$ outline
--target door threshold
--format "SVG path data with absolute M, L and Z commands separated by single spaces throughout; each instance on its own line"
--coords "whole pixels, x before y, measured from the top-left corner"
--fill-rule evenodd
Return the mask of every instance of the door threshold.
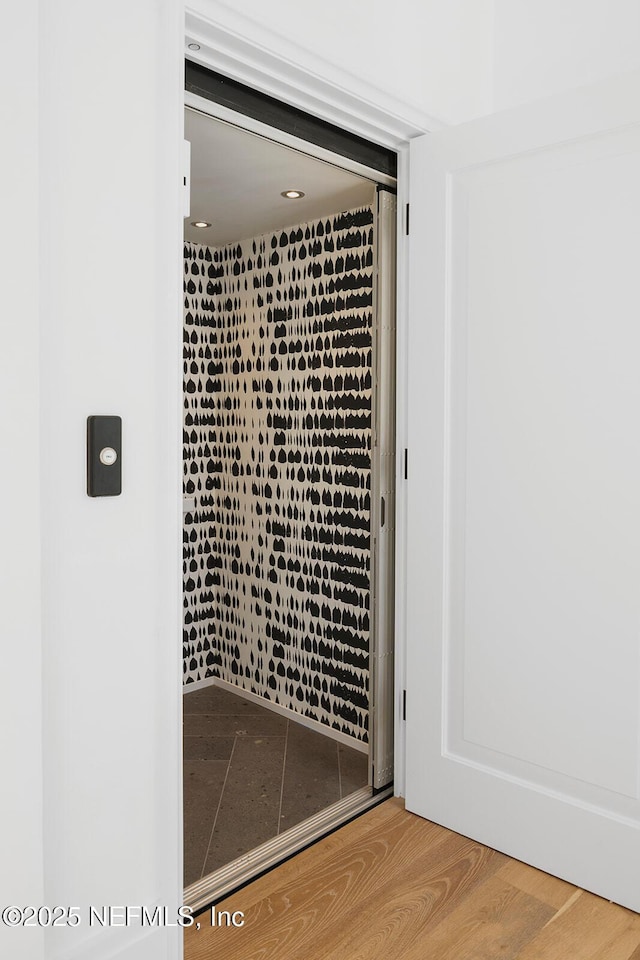
M 183 902 L 194 912 L 204 909 L 311 844 L 383 800 L 393 795 L 393 785 L 373 792 L 370 787 L 365 787 L 305 820 L 185 888 Z

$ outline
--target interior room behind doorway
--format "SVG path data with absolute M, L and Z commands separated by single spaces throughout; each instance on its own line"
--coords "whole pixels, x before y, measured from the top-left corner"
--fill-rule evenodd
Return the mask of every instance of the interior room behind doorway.
M 187 137 L 192 143 L 192 213 L 185 230 L 184 269 L 184 546 L 185 880 L 188 884 L 368 782 L 371 535 L 372 357 L 375 219 L 373 182 L 187 109 Z

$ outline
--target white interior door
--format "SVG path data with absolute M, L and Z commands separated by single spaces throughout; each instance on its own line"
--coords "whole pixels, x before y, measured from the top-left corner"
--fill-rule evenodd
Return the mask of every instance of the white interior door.
M 639 762 L 640 522 L 640 78 L 634 77 L 480 120 L 415 140 L 411 160 L 411 308 L 409 387 L 407 750 L 406 800 L 408 809 L 622 904 L 640 911 L 640 767 Z

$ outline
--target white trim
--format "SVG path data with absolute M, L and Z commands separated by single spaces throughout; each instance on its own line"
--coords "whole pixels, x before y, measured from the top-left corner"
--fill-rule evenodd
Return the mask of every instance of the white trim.
M 216 677 L 206 677 L 199 680 L 186 683 L 183 683 L 182 688 L 183 696 L 191 692 L 215 685 Z
M 396 388 L 395 392 L 396 416 L 395 559 L 395 633 L 394 656 L 395 682 L 394 711 L 394 791 L 396 796 L 405 796 L 406 767 L 405 760 L 406 726 L 402 716 L 403 692 L 406 687 L 406 652 L 408 643 L 406 606 L 407 546 L 408 529 L 407 514 L 407 485 L 404 475 L 405 458 L 404 452 L 408 445 L 408 405 L 407 396 L 409 341 L 408 283 L 409 241 L 406 231 L 406 212 L 409 199 L 409 142 L 398 150 L 397 229 L 397 262 L 396 285 L 397 294 L 396 339 Z
M 192 0 L 186 6 L 185 28 L 186 32 L 185 49 L 188 58 L 226 76 L 374 142 L 394 148 L 400 147 L 407 140 L 422 133 L 438 129 L 445 124 L 434 117 L 357 78 L 321 57 L 304 50 L 289 41 L 236 12 L 217 0 L 206 0 L 206 14 L 204 0 Z M 200 48 L 197 52 L 186 49 L 187 43 L 198 43 Z
M 216 102 L 189 92 L 185 92 L 185 104 L 187 108 L 214 118 L 220 122 L 235 126 L 254 134 L 330 164 L 375 182 L 390 186 L 396 186 L 396 178 L 378 171 L 363 164 L 268 125 L 260 121 L 226 107 Z
M 210 686 L 216 686 L 281 715 L 323 735 L 355 750 L 365 754 L 369 754 L 369 745 L 346 734 L 297 712 L 244 689 L 234 684 L 215 677 L 211 677 L 183 686 L 183 694 Z

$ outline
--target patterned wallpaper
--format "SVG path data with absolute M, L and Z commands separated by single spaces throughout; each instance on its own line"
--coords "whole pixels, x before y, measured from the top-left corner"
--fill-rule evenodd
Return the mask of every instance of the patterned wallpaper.
M 186 683 L 214 675 L 366 742 L 369 686 L 370 492 L 373 261 L 373 211 L 367 207 L 217 249 L 187 243 L 184 264 L 184 493 L 195 498 L 195 509 L 184 517 L 184 678 Z

